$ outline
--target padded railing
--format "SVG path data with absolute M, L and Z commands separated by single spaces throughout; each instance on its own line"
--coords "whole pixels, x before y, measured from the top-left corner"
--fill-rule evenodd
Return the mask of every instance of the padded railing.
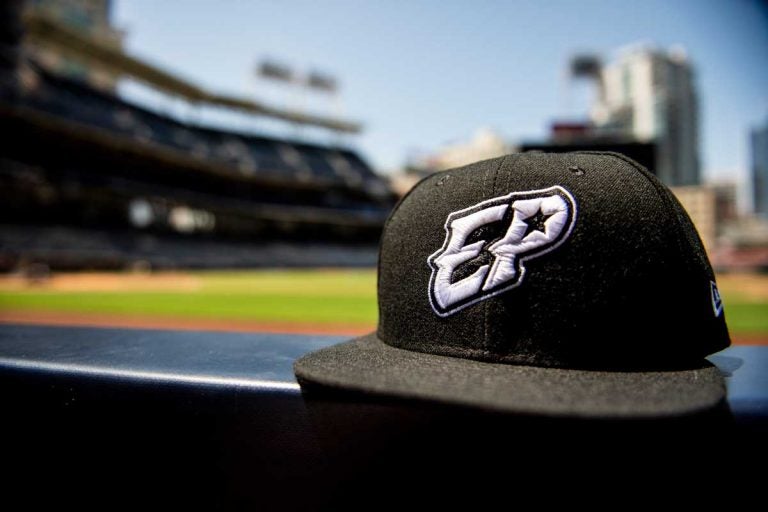
M 728 403 L 717 413 L 671 421 L 618 422 L 514 417 L 428 404 L 383 401 L 360 395 L 302 395 L 292 373 L 292 361 L 307 351 L 341 341 L 341 337 L 0 325 L 0 394 L 6 503 L 21 499 L 27 510 L 42 502 L 104 508 L 131 506 L 152 509 L 160 505 L 211 508 L 310 509 L 348 505 L 366 510 L 372 498 L 378 506 L 395 500 L 394 490 L 415 489 L 428 497 L 441 484 L 440 496 L 449 500 L 452 479 L 460 479 L 463 490 L 475 484 L 489 485 L 486 473 L 491 472 L 507 486 L 538 479 L 556 469 L 578 479 L 577 460 L 608 460 L 616 477 L 618 464 L 673 454 L 678 462 L 655 471 L 680 471 L 679 460 L 697 463 L 719 453 L 733 463 L 733 454 L 744 453 L 736 441 L 761 447 L 768 425 L 768 347 L 736 346 L 709 358 L 728 376 Z

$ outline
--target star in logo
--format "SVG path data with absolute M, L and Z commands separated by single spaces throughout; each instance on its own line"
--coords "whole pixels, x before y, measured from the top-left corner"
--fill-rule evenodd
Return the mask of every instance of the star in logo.
M 546 221 L 553 215 L 546 215 L 539 209 L 535 214 L 529 217 L 525 220 L 527 227 L 522 239 L 524 239 L 531 233 L 535 231 L 539 231 L 546 234 Z

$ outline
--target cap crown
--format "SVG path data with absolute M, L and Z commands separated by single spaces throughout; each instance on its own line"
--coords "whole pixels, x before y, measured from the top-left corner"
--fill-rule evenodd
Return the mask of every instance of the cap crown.
M 679 203 L 657 179 L 633 161 L 612 153 L 521 153 L 435 174 L 422 181 L 399 203 L 388 220 L 382 236 L 379 263 L 379 337 L 387 344 L 410 350 L 490 361 L 551 367 L 608 368 L 634 366 L 664 367 L 699 358 L 728 346 L 729 337 L 712 270 L 695 228 Z

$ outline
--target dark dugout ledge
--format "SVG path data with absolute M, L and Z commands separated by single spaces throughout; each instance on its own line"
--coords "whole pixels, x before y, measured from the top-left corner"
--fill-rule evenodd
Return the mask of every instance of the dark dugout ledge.
M 599 475 L 602 483 L 623 484 L 627 473 L 653 463 L 652 479 L 679 476 L 681 470 L 707 472 L 721 462 L 733 468 L 744 454 L 763 462 L 768 418 L 768 346 L 736 346 L 709 358 L 727 375 L 728 403 L 694 416 L 661 420 L 585 420 L 515 416 L 423 403 L 380 400 L 371 397 L 312 389 L 303 397 L 292 371 L 292 362 L 304 353 L 341 341 L 343 337 L 76 328 L 2 325 L 0 329 L 0 395 L 3 407 L 1 427 L 7 503 L 24 503 L 27 509 L 43 503 L 84 507 L 189 506 L 194 508 L 331 509 L 349 506 L 366 509 L 374 496 L 376 505 L 396 504 L 405 491 L 438 502 L 479 485 L 484 487 L 552 484 L 553 480 L 579 486 Z M 585 472 L 585 461 L 598 471 Z

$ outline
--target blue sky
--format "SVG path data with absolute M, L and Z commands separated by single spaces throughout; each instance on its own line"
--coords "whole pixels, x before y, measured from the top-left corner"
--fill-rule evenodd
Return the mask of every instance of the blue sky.
M 195 0 L 159 2 L 155 0 L 118 0 L 115 11 L 117 24 L 128 31 L 127 50 L 209 88 L 327 112 L 335 111 L 323 96 L 306 97 L 255 82 L 252 76 L 256 61 L 269 56 L 301 70 L 315 68 L 334 74 L 341 81 L 343 113 L 366 124 L 365 134 L 349 141 L 381 171 L 398 167 L 411 152 L 433 150 L 447 142 L 469 138 L 480 127 L 491 127 L 512 141 L 543 138 L 552 118 L 585 114 L 588 102 L 585 90 L 568 88 L 563 75 L 569 56 L 576 51 L 595 51 L 609 57 L 618 47 L 641 41 L 664 47 L 682 44 L 695 64 L 701 104 L 701 154 L 707 178 L 745 180 L 749 165 L 748 128 L 768 121 L 768 11 L 764 4 L 749 0 L 537 1 L 310 1 L 306 0 L 236 1 Z M 204 113 L 198 115 L 217 123 L 231 123 L 233 127 L 280 131 L 279 125 L 265 121 L 249 121 Z

